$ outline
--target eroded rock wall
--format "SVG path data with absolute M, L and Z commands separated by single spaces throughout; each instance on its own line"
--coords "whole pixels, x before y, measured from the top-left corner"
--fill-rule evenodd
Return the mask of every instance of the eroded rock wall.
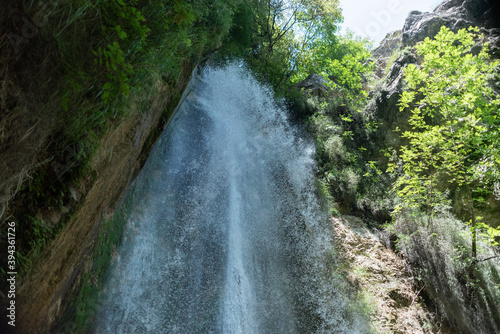
M 190 64 L 184 66 L 183 72 L 176 87 L 171 88 L 159 80 L 152 89 L 149 97 L 150 107 L 142 112 L 137 112 L 131 117 L 120 123 L 105 135 L 98 150 L 91 160 L 92 171 L 86 179 L 81 182 L 79 188 L 74 190 L 74 196 L 79 200 L 78 208 L 59 236 L 54 239 L 36 259 L 27 274 L 18 281 L 16 301 L 17 308 L 15 333 L 49 333 L 52 325 L 64 312 L 75 289 L 79 287 L 82 277 L 91 270 L 93 248 L 99 235 L 101 223 L 112 216 L 115 207 L 142 166 L 152 145 L 161 132 L 164 125 L 162 121 L 172 110 L 166 110 L 167 105 L 176 106 L 175 96 L 180 96 L 188 82 L 194 65 Z

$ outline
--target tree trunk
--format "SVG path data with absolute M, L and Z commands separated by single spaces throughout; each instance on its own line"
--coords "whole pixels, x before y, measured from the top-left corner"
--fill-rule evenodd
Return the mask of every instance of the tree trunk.
M 477 261 L 477 230 L 475 212 L 474 208 L 474 204 L 471 193 L 469 184 L 467 184 L 467 193 L 470 206 L 471 214 L 471 221 L 472 243 L 471 248 L 473 264 Z

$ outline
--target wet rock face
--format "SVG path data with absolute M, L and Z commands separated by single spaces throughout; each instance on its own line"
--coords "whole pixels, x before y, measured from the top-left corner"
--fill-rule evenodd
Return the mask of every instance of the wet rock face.
M 408 270 L 405 261 L 383 245 L 379 232 L 369 229 L 365 223 L 360 218 L 349 216 L 343 216 L 336 218 L 331 218 L 335 233 L 334 238 L 337 250 L 341 260 L 349 265 L 340 265 L 350 284 L 356 288 L 359 296 L 369 296 L 371 312 L 370 316 L 373 327 L 379 333 L 397 333 L 420 334 L 435 333 L 450 334 L 455 332 L 442 325 L 440 317 L 420 299 L 421 293 L 416 287 L 414 278 Z
M 371 113 L 375 114 L 380 122 L 379 127 L 380 139 L 381 143 L 386 143 L 393 147 L 398 147 L 404 144 L 399 133 L 392 131 L 396 128 L 405 131 L 411 129 L 408 123 L 409 111 L 400 112 L 398 102 L 403 89 L 404 68 L 409 64 L 418 62 L 418 58 L 413 49 L 406 49 L 401 51 L 399 56 L 392 64 L 388 70 L 382 85 L 378 89 L 371 91 L 369 95 L 373 97 L 372 101 L 367 107 Z M 385 72 L 386 68 L 381 69 Z

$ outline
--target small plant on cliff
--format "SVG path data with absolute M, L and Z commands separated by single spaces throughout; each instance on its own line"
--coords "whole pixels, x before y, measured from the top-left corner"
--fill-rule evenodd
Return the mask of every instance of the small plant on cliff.
M 396 216 L 405 207 L 424 209 L 430 218 L 439 206 L 446 200 L 441 183 L 445 180 L 448 185 L 464 192 L 471 233 L 471 260 L 473 264 L 477 262 L 477 232 L 479 227 L 485 227 L 476 211 L 483 207 L 494 189 L 494 185 L 500 178 L 500 100 L 489 85 L 489 81 L 496 71 L 499 61 L 489 62 L 488 47 L 486 42 L 479 51 L 474 52 L 475 40 L 482 37 L 478 35 L 478 28 L 461 29 L 455 34 L 444 26 L 434 39 L 427 38 L 415 47 L 423 59 L 421 65 L 410 64 L 404 71 L 407 87 L 401 96 L 399 105 L 401 110 L 412 107 L 409 122 L 413 129 L 402 134 L 410 143 L 401 149 L 402 173 L 393 186 L 403 204 L 396 209 Z M 490 228 L 482 229 L 493 236 L 499 232 Z M 389 171 L 395 171 L 396 164 L 389 166 Z

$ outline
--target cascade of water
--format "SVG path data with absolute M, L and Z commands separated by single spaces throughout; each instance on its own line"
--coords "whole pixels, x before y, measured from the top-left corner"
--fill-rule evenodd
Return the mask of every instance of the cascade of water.
M 356 333 L 364 330 L 358 318 L 349 311 L 349 303 L 335 282 L 332 244 L 326 216 L 320 210 L 314 195 L 314 177 L 313 146 L 301 138 L 287 121 L 286 112 L 275 104 L 270 92 L 255 81 L 242 67 L 233 64 L 219 69 L 206 68 L 195 75 L 179 106 L 136 181 L 132 195 L 135 199 L 135 206 L 127 222 L 123 241 L 106 285 L 95 331 L 99 333 L 310 333 L 319 332 Z

